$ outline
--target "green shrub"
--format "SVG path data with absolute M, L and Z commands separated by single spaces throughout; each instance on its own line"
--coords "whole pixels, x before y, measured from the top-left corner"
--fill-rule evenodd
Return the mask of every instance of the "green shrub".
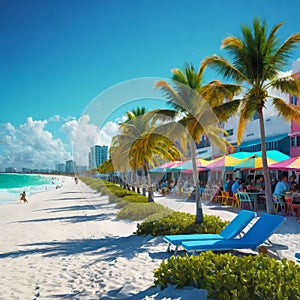
M 125 196 L 121 199 L 128 202 L 139 203 L 148 203 L 148 198 L 144 196 L 140 195 L 136 195 L 138 194 L 135 195 Z
M 295 262 L 284 259 L 279 261 L 264 254 L 253 256 L 249 255 L 240 257 L 235 256 L 229 253 L 221 254 L 215 254 L 211 251 L 201 253 L 199 256 L 194 256 L 174 257 L 162 262 L 159 268 L 154 271 L 155 285 L 159 285 L 162 289 L 166 288 L 168 284 L 176 285 L 178 289 L 189 286 L 208 290 L 208 297 L 216 299 L 272 299 L 276 300 L 287 299 L 300 299 L 300 267 Z
M 125 201 L 121 199 L 119 199 L 121 200 L 116 203 L 116 207 L 117 209 L 121 209 L 128 205 L 130 203 L 126 201 Z
M 195 224 L 195 215 L 187 213 L 181 212 L 172 212 L 169 214 L 165 215 L 161 218 L 147 219 L 142 223 L 137 225 L 137 229 L 136 234 L 141 235 L 146 235 L 150 234 L 154 236 L 165 235 L 178 234 L 201 233 L 217 233 L 221 232 L 224 227 L 228 224 L 228 221 L 222 221 L 219 216 L 208 215 L 204 215 L 204 221 L 200 224 Z
M 117 186 L 117 185 L 112 183 L 98 178 L 94 178 L 81 176 L 80 175 L 79 179 L 90 187 L 91 189 L 96 190 L 102 194 L 103 190 L 105 195 L 109 194 L 109 191 L 106 189 L 109 188 L 109 189 Z
M 118 199 L 128 196 L 134 197 L 138 197 L 138 195 L 134 192 L 120 188 L 114 187 L 113 188 L 109 188 L 110 193 L 111 193 L 109 197 L 109 201 L 112 202 L 118 202 Z
M 117 215 L 117 219 L 121 219 L 142 220 L 149 216 L 162 211 L 164 210 L 166 211 L 170 211 L 169 209 L 165 207 L 160 204 L 153 202 L 151 203 L 130 203 L 123 208 Z

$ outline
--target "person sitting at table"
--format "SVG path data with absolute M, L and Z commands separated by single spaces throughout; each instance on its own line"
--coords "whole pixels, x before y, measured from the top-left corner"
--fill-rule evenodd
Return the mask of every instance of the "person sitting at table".
M 256 191 L 256 188 L 254 183 L 254 179 L 252 177 L 248 183 L 246 187 L 246 191 L 248 192 L 252 192 Z
M 259 191 L 264 191 L 265 189 L 265 183 L 264 178 L 262 175 L 259 179 Z
M 237 194 L 239 192 L 240 186 L 240 180 L 239 178 L 235 178 L 235 182 L 233 184 L 231 188 L 232 188 L 232 192 L 233 194 Z
M 283 194 L 291 189 L 290 188 L 290 187 L 288 183 L 288 179 L 286 175 L 284 175 L 281 180 L 280 182 L 279 180 L 275 187 L 274 194 Z

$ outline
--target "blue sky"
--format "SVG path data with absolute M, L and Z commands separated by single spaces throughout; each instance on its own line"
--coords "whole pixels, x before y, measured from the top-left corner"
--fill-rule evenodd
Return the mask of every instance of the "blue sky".
M 25 0 L 0 0 L 0 35 L 1 39 L 0 56 L 0 95 L 1 99 L 0 122 L 0 169 L 6 167 L 53 167 L 54 162 L 60 162 L 72 157 L 72 138 L 79 119 L 94 99 L 100 94 L 123 81 L 146 77 L 170 78 L 170 69 L 177 67 L 181 68 L 185 62 L 192 62 L 197 66 L 205 56 L 222 52 L 219 47 L 221 41 L 225 36 L 233 34 L 238 35 L 241 24 L 250 23 L 255 15 L 266 19 L 270 27 L 280 22 L 287 22 L 279 31 L 282 40 L 300 29 L 297 13 L 300 9 L 300 2 L 293 0 L 284 5 L 281 0 L 267 1 L 215 0 L 211 1 L 147 0 L 136 1 L 132 0 L 115 1 L 87 0 Z M 111 122 L 104 130 L 103 135 L 113 132 L 116 116 L 120 117 L 131 108 L 130 103 L 120 109 L 120 102 L 112 100 L 101 102 L 106 112 L 102 115 L 101 107 L 97 112 L 100 119 Z M 156 107 L 158 102 L 144 100 L 142 104 L 150 108 Z M 291 69 L 291 65 L 300 55 L 297 49 L 286 71 Z M 213 72 L 207 72 L 204 78 L 208 81 L 214 78 Z M 134 101 L 132 109 L 138 105 Z

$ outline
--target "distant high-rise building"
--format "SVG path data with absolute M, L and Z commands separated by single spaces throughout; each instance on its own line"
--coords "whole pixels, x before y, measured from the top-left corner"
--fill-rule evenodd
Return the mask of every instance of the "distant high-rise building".
M 66 161 L 65 172 L 68 173 L 75 173 L 76 164 L 75 161 L 71 160 L 67 160 L 69 161 Z
M 108 157 L 108 146 L 103 146 L 95 145 L 90 148 L 89 157 L 88 155 L 89 163 L 89 169 L 91 169 L 95 168 L 103 163 Z
M 56 171 L 60 173 L 64 173 L 66 170 L 66 165 L 63 163 L 58 163 L 60 164 L 56 164 L 55 167 L 55 171 Z
M 15 173 L 16 172 L 16 168 L 10 167 L 6 168 L 5 167 L 5 172 L 8 173 Z

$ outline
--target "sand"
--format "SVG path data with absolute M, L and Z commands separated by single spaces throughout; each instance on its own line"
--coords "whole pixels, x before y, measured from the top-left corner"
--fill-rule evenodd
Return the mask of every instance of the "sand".
M 206 299 L 206 291 L 188 288 L 180 291 L 170 287 L 163 291 L 153 287 L 153 270 L 158 267 L 163 259 L 167 259 L 169 255 L 166 251 L 167 246 L 161 237 L 141 237 L 133 234 L 136 229 L 137 222 L 116 220 L 115 216 L 118 210 L 108 202 L 107 196 L 101 196 L 81 182 L 76 185 L 71 177 L 62 177 L 62 188 L 50 190 L 29 196 L 29 204 L 19 203 L 4 204 L 0 206 L 0 226 L 1 230 L 0 245 L 0 299 L 140 299 Z M 279 256 L 294 260 L 295 252 L 299 252 L 300 246 L 300 225 L 294 216 L 288 216 L 286 222 L 277 233 L 272 236 L 271 240 L 281 246 Z M 195 204 L 186 200 L 163 197 L 155 197 L 155 201 L 159 202 L 176 210 L 195 213 Z M 203 204 L 204 213 L 219 215 L 222 219 L 231 220 L 239 210 L 205 204 Z

